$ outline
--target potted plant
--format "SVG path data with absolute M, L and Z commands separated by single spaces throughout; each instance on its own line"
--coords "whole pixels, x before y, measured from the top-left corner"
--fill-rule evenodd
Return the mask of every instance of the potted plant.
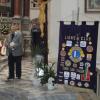
M 36 72 L 33 72 L 36 77 L 35 76 L 35 81 L 38 81 L 39 83 L 39 80 L 42 85 L 48 83 L 48 79 L 52 77 L 55 81 L 55 73 L 53 68 L 54 64 L 53 62 L 51 65 L 49 65 L 44 63 L 44 53 L 46 53 L 46 48 L 42 48 L 38 45 L 34 46 L 36 47 L 32 47 L 32 53 L 33 61 L 33 65 L 35 69 L 36 70 L 32 70 Z
M 42 63 L 39 67 L 42 71 L 43 69 L 43 72 L 41 76 L 40 77 L 40 82 L 42 85 L 47 84 L 48 89 L 50 90 L 54 89 L 55 79 L 56 78 L 55 74 L 54 65 L 55 63 L 50 64 L 48 65 L 49 64 L 44 64 Z
M 32 51 L 33 65 L 34 68 L 33 69 L 32 77 L 31 77 L 33 84 L 33 85 L 38 86 L 40 85 L 40 77 L 39 79 L 40 73 L 41 71 L 40 66 L 42 66 L 42 64 L 44 61 L 43 52 L 42 54 L 43 50 L 44 49 L 41 49 L 39 45 L 35 45 L 37 46 L 32 46 L 31 51 Z M 42 70 L 42 72 L 43 72 L 43 71 Z

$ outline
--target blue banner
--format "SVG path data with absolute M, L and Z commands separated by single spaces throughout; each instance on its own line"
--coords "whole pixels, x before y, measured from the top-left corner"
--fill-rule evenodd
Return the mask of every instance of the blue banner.
M 70 86 L 75 86 L 87 88 L 96 89 L 96 56 L 97 46 L 98 28 L 98 22 L 94 22 L 94 24 L 92 25 L 87 25 L 85 21 L 80 25 L 75 25 L 75 22 L 71 22 L 71 24 L 63 24 L 65 23 L 61 21 L 60 23 L 59 46 L 58 62 L 57 75 L 57 79 L 58 83 L 72 85 Z

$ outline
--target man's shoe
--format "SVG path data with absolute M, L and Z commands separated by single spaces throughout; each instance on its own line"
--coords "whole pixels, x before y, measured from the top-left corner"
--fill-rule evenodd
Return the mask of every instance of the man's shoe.
M 17 79 L 21 79 L 21 77 L 16 77 Z
M 15 78 L 13 77 L 8 77 L 7 79 L 9 80 L 13 80 Z
M 12 77 L 8 77 L 6 81 L 7 82 L 12 81 L 10 80 L 14 80 L 14 78 Z

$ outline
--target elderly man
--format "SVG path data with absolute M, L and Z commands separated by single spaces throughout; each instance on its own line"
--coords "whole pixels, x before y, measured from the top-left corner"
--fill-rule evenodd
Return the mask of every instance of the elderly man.
M 16 78 L 21 79 L 21 63 L 23 52 L 22 43 L 23 43 L 22 39 L 23 41 L 22 36 L 22 34 L 19 30 L 19 26 L 18 25 L 14 26 L 16 25 L 12 26 L 11 27 L 11 32 L 8 37 L 6 43 L 7 50 L 8 60 L 9 71 L 9 75 L 7 79 L 10 80 L 10 79 L 14 79 L 15 78 L 14 71 L 14 66 L 16 63 Z

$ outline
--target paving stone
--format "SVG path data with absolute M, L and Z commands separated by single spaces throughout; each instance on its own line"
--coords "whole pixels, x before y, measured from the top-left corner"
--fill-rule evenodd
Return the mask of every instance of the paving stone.
M 46 85 L 42 86 L 41 84 L 38 86 L 37 86 L 34 84 L 33 84 L 32 80 L 35 79 L 33 72 L 34 72 L 34 67 L 32 63 L 32 60 L 28 58 L 29 59 L 24 59 L 22 62 L 22 79 L 18 80 L 20 79 L 15 79 L 11 81 L 7 82 L 4 81 L 7 79 L 8 73 L 8 67 L 5 67 L 0 73 L 0 100 L 100 100 L 92 90 L 88 89 L 81 88 L 69 86 L 68 85 L 64 85 L 56 84 L 56 85 L 55 89 L 50 91 L 51 90 L 48 90 Z

